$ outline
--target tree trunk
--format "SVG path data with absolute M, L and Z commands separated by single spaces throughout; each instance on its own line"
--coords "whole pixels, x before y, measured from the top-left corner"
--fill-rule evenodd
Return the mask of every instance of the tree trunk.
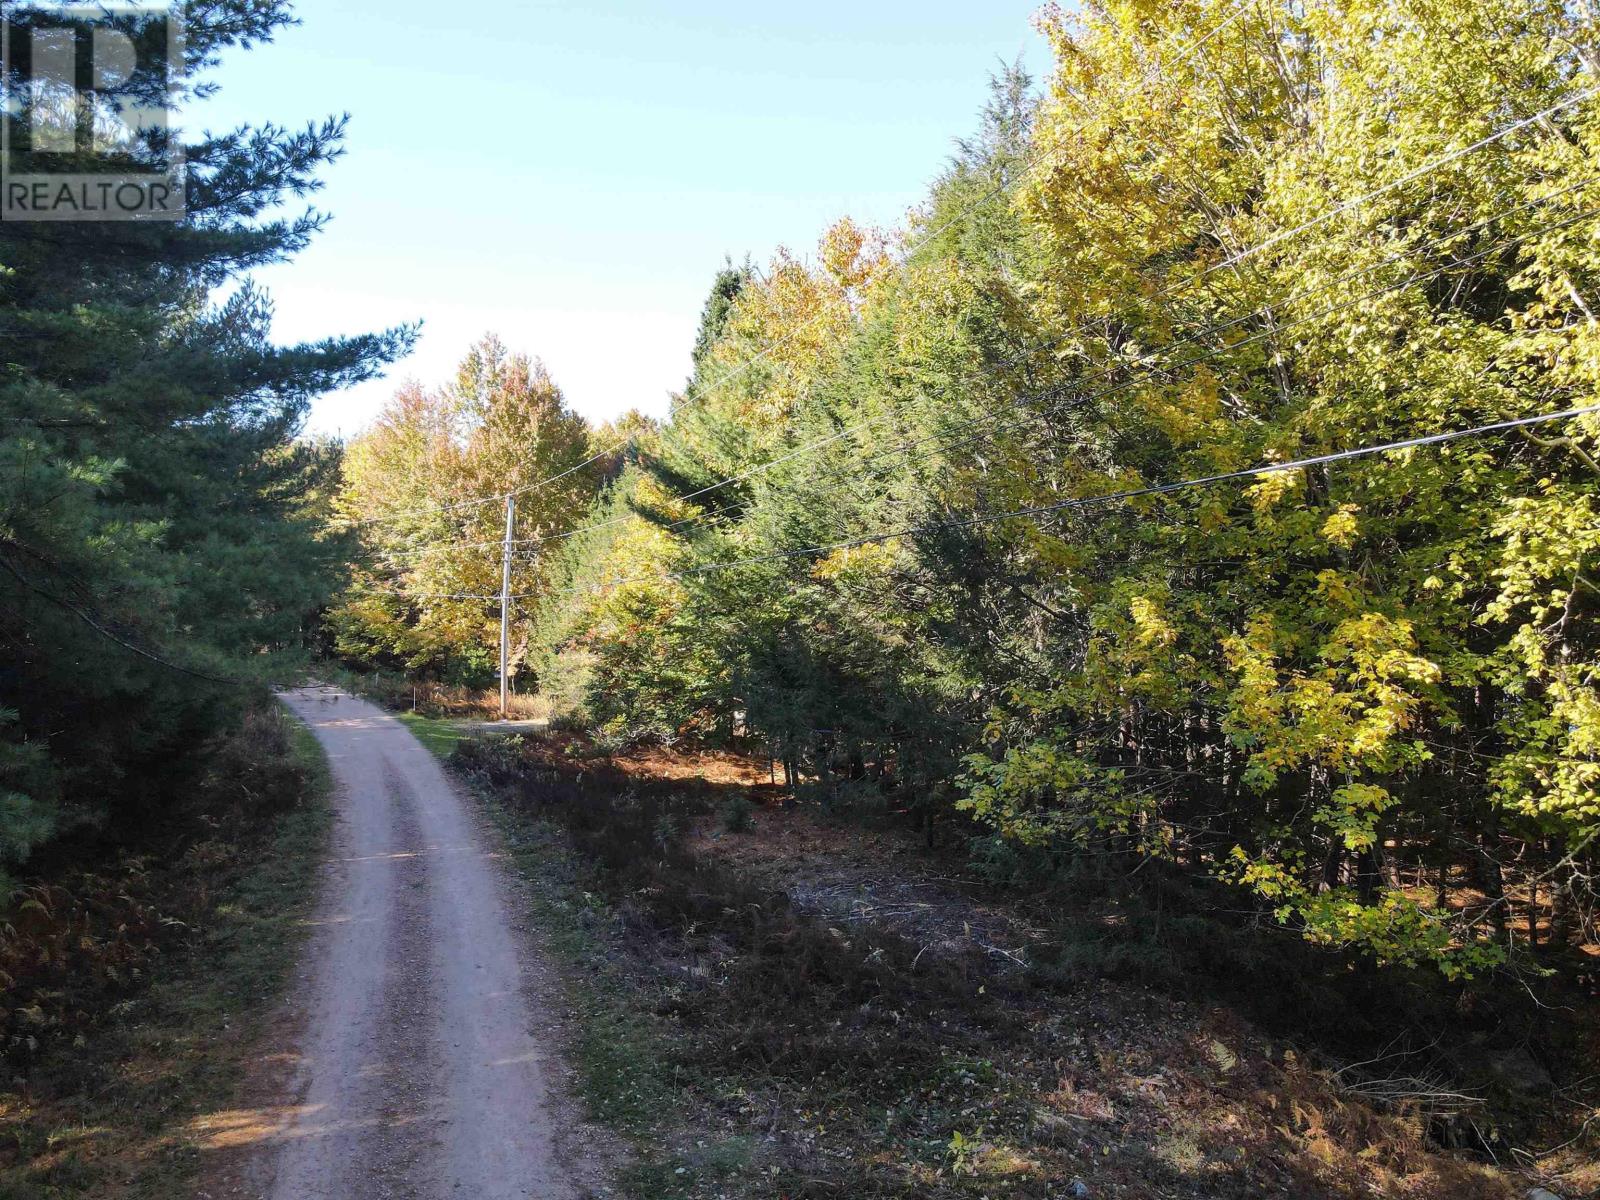
M 1530 949 L 1537 949 L 1539 942 L 1539 928 L 1538 924 L 1540 891 L 1538 882 L 1536 878 L 1529 883 L 1529 897 L 1526 915 L 1526 925 L 1529 945 Z
M 1552 917 L 1549 937 L 1547 943 L 1552 950 L 1562 951 L 1572 947 L 1576 930 L 1576 915 L 1571 880 L 1565 880 L 1556 886 L 1552 899 Z
M 1480 841 L 1474 848 L 1475 862 L 1479 884 L 1492 907 L 1491 921 L 1499 940 L 1508 941 L 1509 930 L 1505 907 L 1504 877 L 1500 864 Z

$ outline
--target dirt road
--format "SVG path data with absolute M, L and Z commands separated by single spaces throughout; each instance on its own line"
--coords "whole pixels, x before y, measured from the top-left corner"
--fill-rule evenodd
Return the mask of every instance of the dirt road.
M 592 1194 L 593 1170 L 574 1149 L 582 1139 L 550 1083 L 559 1067 L 540 1002 L 541 970 L 510 919 L 502 871 L 464 798 L 435 760 L 400 722 L 372 705 L 329 689 L 306 689 L 283 698 L 325 746 L 336 778 L 339 816 L 334 860 L 294 1004 L 302 1033 L 279 1128 L 261 1140 L 238 1176 L 235 1193 L 270 1200 L 507 1200 L 575 1200 Z

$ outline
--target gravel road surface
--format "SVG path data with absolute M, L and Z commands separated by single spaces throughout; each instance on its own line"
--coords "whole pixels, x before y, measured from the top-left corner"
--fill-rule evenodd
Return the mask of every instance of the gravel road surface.
M 577 1200 L 595 1194 L 593 1165 L 583 1162 L 584 1139 L 552 1083 L 562 1077 L 546 1012 L 541 1012 L 542 968 L 514 925 L 494 844 L 451 779 L 402 723 L 375 706 L 330 688 L 287 693 L 283 702 L 312 729 L 328 753 L 337 785 L 338 823 L 332 864 L 293 1006 L 299 1041 L 282 1076 L 278 1126 L 258 1139 L 227 1192 L 273 1200 Z

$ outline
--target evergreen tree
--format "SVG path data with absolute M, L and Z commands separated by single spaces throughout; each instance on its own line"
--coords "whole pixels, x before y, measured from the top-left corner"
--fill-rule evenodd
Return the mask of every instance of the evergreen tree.
M 290 259 L 324 226 L 325 215 L 310 208 L 285 215 L 284 206 L 317 190 L 319 171 L 339 156 L 346 122 L 336 118 L 298 131 L 265 126 L 204 135 L 188 147 L 188 218 L 182 222 L 0 223 L 0 355 L 0 639 L 6 650 L 0 673 L 0 865 L 16 862 L 64 822 L 103 825 L 180 794 L 204 740 L 228 720 L 240 693 L 234 682 L 260 651 L 299 646 L 341 577 L 343 547 L 323 532 L 337 450 L 295 441 L 313 396 L 370 378 L 411 344 L 408 329 L 285 347 L 271 342 L 271 304 L 247 281 L 250 270 Z M 264 42 L 293 18 L 282 0 L 226 0 L 191 7 L 187 32 L 191 65 L 212 66 L 225 51 Z M 204 85 L 190 89 L 191 105 L 204 100 Z
M 1593 897 L 1600 819 L 1600 717 L 1595 417 L 1200 488 L 1186 480 L 1597 403 L 1596 26 L 1571 8 L 1538 0 L 1339 0 L 1244 11 L 1221 0 L 1135 0 L 1043 15 L 1058 62 L 1041 107 L 1018 73 L 999 80 L 979 138 L 962 145 L 895 255 L 847 221 L 827 234 L 812 265 L 781 253 L 761 278 L 745 281 L 697 359 L 696 383 L 632 485 L 631 508 L 658 533 L 635 577 L 574 564 L 597 581 L 578 620 L 545 622 L 589 656 L 593 693 L 612 720 L 722 729 L 740 712 L 805 781 L 838 784 L 871 751 L 905 797 L 965 813 L 1010 859 L 1111 869 L 1155 857 L 1233 884 L 1311 941 L 1460 974 L 1492 965 L 1523 940 L 1570 939 Z M 667 659 L 682 676 L 642 689 L 638 647 Z M 1555 893 L 1560 916 L 1541 934 L 1532 897 Z M 1100 505 L 1097 496 L 1169 486 L 1179 490 Z

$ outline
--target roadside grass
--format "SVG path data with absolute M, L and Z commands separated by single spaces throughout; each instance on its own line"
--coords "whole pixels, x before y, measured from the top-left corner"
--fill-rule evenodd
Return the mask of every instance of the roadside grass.
M 170 939 L 106 1009 L 83 1014 L 87 1025 L 72 1041 L 43 1047 L 21 1087 L 0 1097 L 0 1200 L 77 1200 L 83 1198 L 171 1200 L 192 1194 L 202 1153 L 192 1126 L 197 1116 L 228 1106 L 257 1025 L 270 1011 L 299 952 L 331 823 L 329 766 L 310 730 L 277 709 L 268 720 L 283 723 L 273 746 L 298 782 L 298 794 L 227 820 L 202 815 L 184 854 L 140 868 Z
M 562 980 L 570 1010 L 581 1015 L 567 1050 L 578 1076 L 581 1098 L 593 1119 L 635 1140 L 651 1132 L 672 1096 L 672 1071 L 663 1047 L 672 1034 L 668 1024 L 641 1010 L 626 995 L 632 983 L 607 950 L 615 918 L 607 902 L 582 887 L 582 864 L 557 825 L 513 810 L 488 789 L 474 788 L 475 795 L 498 832 L 515 872 L 524 884 L 534 925 L 545 947 L 563 965 Z
M 689 830 L 714 826 L 736 789 L 691 779 L 638 779 L 588 756 L 573 757 L 559 739 L 463 743 L 455 763 L 478 787 L 532 896 L 532 915 L 565 967 L 577 1026 L 572 1054 L 590 1113 L 630 1138 L 636 1155 L 617 1183 L 636 1200 L 817 1200 L 828 1197 L 936 1200 L 1040 1200 L 1067 1195 L 1402 1197 L 1412 1200 L 1503 1200 L 1527 1188 L 1517 1177 L 1429 1147 L 1426 1119 L 1414 1111 L 1379 1112 L 1342 1089 L 1332 1076 L 1223 1009 L 1207 1009 L 1082 972 L 1069 982 L 1055 973 L 1012 970 L 1003 959 L 921 946 L 876 925 L 803 912 L 774 878 L 755 876 L 727 855 L 699 853 Z
M 439 759 L 449 761 L 464 734 L 454 720 L 427 716 L 416 712 L 398 711 L 393 714 L 406 725 L 422 744 Z
M 334 663 L 320 662 L 305 673 L 306 677 L 337 684 L 353 694 L 362 696 L 394 712 L 416 712 L 426 716 L 485 722 L 499 720 L 499 688 L 479 689 L 415 681 L 404 675 L 386 672 L 358 672 Z M 547 696 L 514 693 L 509 696 L 509 716 L 513 721 L 532 722 L 549 721 L 553 708 Z
M 462 740 L 480 738 L 492 739 L 523 736 L 520 732 L 508 733 L 469 727 L 463 718 L 429 716 L 418 712 L 392 711 L 392 715 L 406 725 L 422 744 L 441 761 L 449 764 Z

